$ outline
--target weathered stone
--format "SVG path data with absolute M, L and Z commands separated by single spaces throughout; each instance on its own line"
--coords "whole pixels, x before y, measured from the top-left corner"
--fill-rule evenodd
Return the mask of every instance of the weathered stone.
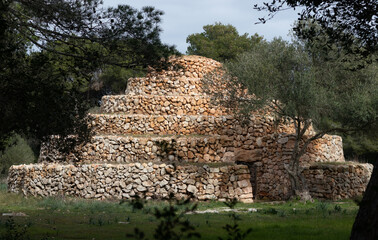
M 164 179 L 159 183 L 160 187 L 162 187 L 168 184 L 168 181 Z
M 111 178 L 107 177 L 105 181 L 107 183 L 105 184 L 110 184 L 112 182 Z
M 163 116 L 159 116 L 157 119 L 158 124 L 159 123 L 164 122 L 164 120 L 165 120 Z
M 194 185 L 195 184 L 195 180 L 193 179 L 187 179 L 185 183 L 187 184 Z
M 139 192 L 143 192 L 147 190 L 147 188 L 143 186 L 139 185 L 137 188 L 137 189 Z
M 187 190 L 189 192 L 194 194 L 198 192 L 197 188 L 193 185 L 188 185 Z
M 203 92 L 201 77 L 222 65 L 218 62 L 202 57 L 185 56 L 180 58 L 173 58 L 169 60 L 181 67 L 170 66 L 167 70 L 157 71 L 153 70 L 144 78 L 130 78 L 125 95 L 103 96 L 101 110 L 106 114 L 88 114 L 88 125 L 93 129 L 95 134 L 88 143 L 75 149 L 76 154 L 69 154 L 67 161 L 76 161 L 76 166 L 59 164 L 64 160 L 57 151 L 48 152 L 55 147 L 53 141 L 42 147 L 40 162 L 57 162 L 10 168 L 9 183 L 9 191 L 22 191 L 25 195 L 32 194 L 43 196 L 65 193 L 87 198 L 129 198 L 137 194 L 147 197 L 166 198 L 171 190 L 180 197 L 197 188 L 196 199 L 225 199 L 234 197 L 247 200 L 252 198 L 252 186 L 256 184 L 256 198 L 277 200 L 288 198 L 290 193 L 290 180 L 283 166 L 289 162 L 294 143 L 293 139 L 288 137 L 294 130 L 290 123 L 275 124 L 272 114 L 264 111 L 251 113 L 251 120 L 245 127 L 227 108 L 212 105 L 210 97 Z M 343 198 L 361 193 L 364 189 L 371 171 L 358 165 L 338 166 L 312 166 L 313 162 L 344 162 L 341 137 L 327 135 L 309 144 L 307 152 L 300 159 L 301 165 L 312 165 L 303 172 L 311 189 L 311 194 L 324 198 Z M 154 164 L 148 162 L 160 163 L 167 160 L 181 162 L 240 162 L 249 166 L 234 165 L 218 167 L 176 166 L 168 166 L 164 164 Z M 226 88 L 220 83 L 213 86 L 221 93 Z M 312 136 L 315 132 L 311 125 L 304 139 Z M 120 164 L 104 164 L 115 162 Z M 172 145 L 165 146 L 164 142 Z M 89 165 L 85 163 L 97 163 Z
M 232 162 L 234 161 L 235 153 L 233 152 L 228 152 L 224 153 L 222 160 L 224 162 Z
M 142 182 L 142 185 L 146 187 L 150 187 L 154 184 L 150 181 L 144 181 L 146 182 Z
M 247 180 L 241 180 L 243 181 L 238 181 L 237 183 L 240 188 L 250 187 L 248 186 L 250 186 L 250 182 Z
M 260 146 L 258 147 L 262 146 L 262 138 L 260 137 L 256 139 L 256 142 L 257 146 Z
M 284 137 L 279 139 L 276 141 L 280 144 L 284 144 L 288 142 L 288 137 Z
M 140 178 L 141 181 L 147 181 L 148 179 L 149 178 L 145 175 L 141 175 Z
M 193 152 L 189 151 L 188 152 L 188 158 L 190 159 L 194 158 L 194 156 Z

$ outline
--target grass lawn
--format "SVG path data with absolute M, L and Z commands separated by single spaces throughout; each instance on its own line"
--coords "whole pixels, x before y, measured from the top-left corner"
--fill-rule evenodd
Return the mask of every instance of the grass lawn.
M 103 201 L 85 200 L 65 197 L 45 198 L 24 197 L 20 195 L 7 193 L 5 184 L 0 184 L 0 213 L 23 213 L 28 215 L 12 217 L 16 225 L 13 229 L 19 232 L 24 228 L 31 239 L 127 239 L 126 234 L 133 232 L 136 226 L 146 233 L 147 237 L 151 240 L 155 228 L 159 222 L 155 217 L 147 212 L 156 208 L 161 208 L 168 205 L 166 202 L 152 201 L 147 202 L 143 210 L 133 210 L 130 204 L 126 203 L 121 204 L 117 201 Z M 358 207 L 353 201 L 328 202 L 314 201 L 316 202 L 304 204 L 299 202 L 273 203 L 262 202 L 250 204 L 237 204 L 236 207 L 240 212 L 236 214 L 240 216 L 239 227 L 243 230 L 251 227 L 252 231 L 246 239 L 277 239 L 281 240 L 286 239 L 310 240 L 315 239 L 348 239 Z M 207 213 L 184 215 L 193 224 L 201 235 L 201 239 L 218 239 L 218 237 L 226 237 L 226 232 L 222 227 L 232 222 L 229 212 Z M 222 202 L 200 202 L 197 210 L 216 209 L 226 207 Z M 4 237 L 7 232 L 6 225 L 10 217 L 6 216 L 0 216 L 0 239 L 5 239 Z M 248 212 L 248 208 L 256 208 L 258 212 Z

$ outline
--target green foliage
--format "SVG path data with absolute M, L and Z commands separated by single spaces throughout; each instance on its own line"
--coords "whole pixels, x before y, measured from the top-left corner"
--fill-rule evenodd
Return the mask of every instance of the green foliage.
M 98 88 L 104 88 L 105 92 L 108 94 L 123 94 L 125 90 L 127 87 L 127 82 L 129 78 L 141 76 L 145 74 L 145 70 L 141 69 L 142 70 L 132 69 L 126 69 L 121 67 L 115 66 L 107 66 L 99 75 L 98 79 L 94 85 L 97 84 Z
M 10 139 L 8 143 L 8 147 L 2 152 L 0 152 L 0 176 L 2 176 L 7 175 L 9 167 L 12 165 L 22 164 L 33 163 L 36 159 L 32 150 L 25 139 L 18 135 L 13 135 Z
M 157 226 L 155 230 L 153 235 L 154 239 L 159 240 L 177 240 L 185 238 L 188 239 L 195 237 L 200 239 L 200 234 L 195 231 L 195 227 L 184 217 L 186 213 L 194 211 L 197 207 L 197 205 L 187 206 L 190 202 L 190 198 L 181 201 L 179 200 L 174 200 L 174 196 L 171 192 L 169 200 L 169 205 L 162 208 L 155 208 L 152 213 L 156 219 L 160 221 Z M 133 234 L 128 234 L 127 237 L 131 237 L 135 239 L 145 239 L 145 234 L 139 228 L 135 228 Z M 139 209 L 143 208 L 143 203 L 139 200 L 141 199 L 137 198 L 131 202 L 133 209 Z
M 349 55 L 336 46 L 326 51 L 319 49 L 315 45 L 300 41 L 289 43 L 278 38 L 270 42 L 260 43 L 258 48 L 238 55 L 234 61 L 227 62 L 224 69 L 229 73 L 220 78 L 221 84 L 226 86 L 227 92 L 217 93 L 219 102 L 238 111 L 244 118 L 249 119 L 251 112 L 257 110 L 263 110 L 273 113 L 277 122 L 291 122 L 295 131 L 292 135 L 296 140 L 292 153 L 290 163 L 285 167 L 291 177 L 293 189 L 293 194 L 305 199 L 307 195 L 305 179 L 301 175 L 302 170 L 298 160 L 305 153 L 308 145 L 314 140 L 320 138 L 325 134 L 338 132 L 349 133 L 353 131 L 360 131 L 376 122 L 378 118 L 378 82 L 375 64 L 367 64 L 364 68 L 354 67 L 361 62 L 354 62 L 354 56 Z M 305 138 L 312 126 L 316 127 L 317 133 Z M 210 76 L 206 81 L 208 86 L 215 79 Z
M 358 93 L 355 97 L 361 101 L 357 104 L 363 104 L 368 107 L 369 106 L 376 107 L 376 99 L 369 97 L 376 94 L 377 82 L 378 77 L 377 72 L 377 54 L 372 54 L 367 57 L 358 50 L 360 46 L 356 44 L 349 45 L 349 48 L 353 48 L 355 53 L 351 53 L 343 48 L 343 46 L 341 42 L 334 43 L 330 40 L 330 36 L 326 34 L 320 24 L 312 21 L 302 21 L 297 23 L 297 28 L 301 29 L 302 33 L 312 31 L 317 36 L 316 39 L 308 39 L 301 35 L 299 37 L 311 55 L 311 57 L 318 70 L 317 73 L 323 79 L 329 81 L 329 79 L 339 82 L 344 81 L 340 84 L 350 87 L 354 87 L 354 81 L 358 84 L 363 83 L 368 85 L 363 90 L 363 94 Z M 377 121 L 372 120 L 369 124 L 359 131 L 347 133 L 340 133 L 343 138 L 344 153 L 346 158 L 356 160 L 373 162 L 378 157 L 377 138 L 378 130 Z M 323 123 L 330 124 L 334 124 L 333 120 L 327 119 L 323 119 Z M 372 111 L 365 107 L 364 111 Z M 354 111 L 349 113 L 355 115 Z M 349 103 L 353 103 L 352 99 Z M 360 105 L 359 109 L 363 109 Z
M 306 118 L 310 118 L 312 114 L 311 109 L 317 109 L 313 107 L 314 102 L 322 102 L 322 91 L 315 94 L 314 87 L 314 75 L 310 68 L 310 60 L 305 52 L 299 46 L 295 46 L 279 39 L 275 39 L 271 42 L 262 44 L 257 48 L 252 51 L 244 53 L 238 56 L 235 61 L 227 63 L 226 66 L 230 74 L 237 77 L 232 84 L 241 84 L 242 88 L 248 89 L 248 93 L 257 96 L 253 98 L 242 100 L 243 106 L 254 110 L 268 106 L 275 110 L 276 113 L 282 116 L 294 118 L 299 114 Z M 274 109 L 278 101 L 281 104 L 279 109 Z M 237 94 L 238 89 L 235 89 L 235 94 Z M 237 97 L 244 97 L 235 95 Z
M 334 211 L 337 212 L 341 212 L 342 211 L 342 207 L 339 205 L 335 205 L 334 207 Z
M 282 210 L 278 212 L 278 216 L 283 217 L 281 218 L 287 217 L 287 213 L 283 210 Z M 294 214 L 295 214 L 295 213 L 294 212 Z
M 132 206 L 133 211 L 138 210 L 139 210 L 143 209 L 146 202 L 137 195 L 137 196 L 134 197 L 130 202 L 131 208 Z M 122 201 L 119 203 L 121 204 L 124 202 Z
M 239 224 L 237 223 L 241 220 L 239 215 L 237 215 L 235 211 L 232 211 L 229 216 L 232 222 L 232 224 L 227 223 L 223 228 L 224 229 L 225 229 L 227 233 L 227 237 L 225 238 L 220 237 L 217 239 L 221 240 L 225 239 L 226 240 L 240 240 L 244 239 L 251 233 L 252 229 L 253 228 L 248 228 L 247 230 L 243 231 L 241 230 Z M 237 200 L 236 199 L 232 199 L 225 203 L 226 206 L 233 210 L 237 204 Z
M 374 163 L 375 160 L 378 159 L 378 138 L 375 136 L 378 136 L 378 127 L 376 122 L 361 132 L 356 132 L 349 135 L 343 135 L 343 141 L 344 155 L 346 159 L 355 160 L 363 162 L 369 162 Z
M 331 205 L 327 202 L 323 201 L 319 201 L 316 206 L 316 209 L 320 211 L 321 212 L 325 212 L 329 209 L 329 205 Z
M 129 74 L 135 72 L 142 72 L 150 65 L 156 68 L 163 67 L 160 60 L 178 52 L 172 47 L 161 43 L 159 22 L 163 13 L 151 7 L 146 7 L 141 10 L 137 10 L 125 5 L 120 5 L 116 8 L 102 8 L 100 0 L 85 1 L 71 1 L 61 0 L 48 2 L 41 0 L 34 1 L 0 1 L 0 70 L 0 93 L 0 146 L 0 150 L 4 149 L 7 140 L 14 132 L 22 134 L 41 142 L 51 135 L 61 135 L 63 140 L 68 135 L 76 135 L 79 143 L 89 138 L 89 131 L 86 127 L 85 117 L 88 109 L 98 104 L 100 98 L 106 91 L 117 92 Z M 101 71 L 105 72 L 103 85 L 111 90 L 101 89 L 98 75 Z M 108 79 L 113 76 L 117 76 L 113 82 Z M 62 142 L 70 148 L 71 143 Z M 121 82 L 115 84 L 116 79 Z
M 257 109 L 268 106 L 276 113 L 278 118 L 287 117 L 294 119 L 299 118 L 303 121 L 310 119 L 320 131 L 345 126 L 356 128 L 375 122 L 377 117 L 378 102 L 377 97 L 378 82 L 376 73 L 368 68 L 351 71 L 349 67 L 351 63 L 343 60 L 348 56 L 340 55 L 337 49 L 329 53 L 322 53 L 299 43 L 290 44 L 279 39 L 275 39 L 271 43 L 261 44 L 256 50 L 239 55 L 235 61 L 227 64 L 227 67 L 232 76 L 237 76 L 237 82 L 247 89 L 249 94 L 253 94 L 256 98 L 242 100 L 246 107 Z M 327 54 L 327 61 L 323 54 Z
M 169 205 L 161 208 L 155 208 L 152 212 L 156 219 L 160 221 L 154 233 L 154 239 L 178 239 L 195 237 L 200 238 L 200 234 L 196 231 L 195 227 L 190 223 L 188 219 L 183 219 L 186 213 L 195 211 L 197 208 L 197 204 L 187 207 L 189 203 L 190 198 L 183 201 L 173 200 L 174 196 L 171 192 L 170 196 Z M 238 214 L 234 211 L 232 211 L 229 216 L 232 221 L 232 225 L 228 223 L 222 228 L 226 230 L 227 234 L 226 238 L 219 237 L 218 239 L 237 240 L 245 239 L 252 230 L 250 227 L 246 231 L 242 231 L 238 223 L 241 220 Z M 135 239 L 145 239 L 145 233 L 138 228 L 135 228 L 133 234 L 126 235 Z M 138 196 L 130 203 L 133 209 L 143 209 L 145 202 L 142 202 Z M 234 210 L 237 203 L 236 198 L 225 203 L 226 206 Z M 206 221 L 206 225 L 210 225 L 208 221 Z
M 269 214 L 275 215 L 279 213 L 278 212 L 275 208 L 269 208 L 265 210 L 264 213 Z
M 260 11 L 264 10 L 269 12 L 269 16 L 258 19 L 263 23 L 274 17 L 276 13 L 286 8 L 294 8 L 301 7 L 301 12 L 298 17 L 298 20 L 307 20 L 312 22 L 316 22 L 322 27 L 322 32 L 328 36 L 330 40 L 323 45 L 326 46 L 329 42 L 341 44 L 342 48 L 352 53 L 357 52 L 361 53 L 366 56 L 371 54 L 377 51 L 377 36 L 376 32 L 377 28 L 377 17 L 378 7 L 375 0 L 366 0 L 362 1 L 348 0 L 339 1 L 339 0 L 320 1 L 316 0 L 275 0 L 271 1 L 266 1 L 262 4 L 255 4 L 254 8 Z M 319 41 L 318 32 L 312 27 L 309 32 L 301 27 L 295 27 L 296 34 L 301 37 L 311 41 Z M 362 48 L 357 49 L 353 46 L 357 45 Z
M 187 50 L 187 54 L 204 56 L 220 61 L 230 60 L 234 59 L 237 55 L 243 52 L 248 51 L 252 49 L 259 43 L 263 41 L 263 37 L 256 34 L 252 36 L 248 36 L 248 34 L 239 35 L 235 27 L 231 25 L 224 25 L 220 23 L 216 23 L 213 25 L 207 25 L 203 27 L 204 32 L 200 33 L 192 34 L 188 36 L 186 41 L 189 45 Z
M 27 240 L 31 238 L 27 235 L 27 231 L 29 227 L 29 226 L 26 225 L 22 226 L 20 224 L 16 224 L 13 218 L 14 217 L 9 217 L 5 223 L 5 228 L 6 230 L 4 234 L 0 235 L 0 240 Z
M 146 212 L 153 213 L 155 208 L 164 209 L 169 203 L 162 201 L 147 201 L 142 211 L 133 211 L 129 204 L 121 204 L 117 201 L 93 200 L 66 197 L 55 197 L 46 202 L 42 203 L 41 198 L 30 196 L 26 198 L 19 194 L 8 193 L 5 188 L 0 188 L 0 212 L 4 213 L 13 212 L 23 212 L 29 217 L 14 217 L 15 223 L 23 227 L 26 223 L 29 227 L 27 232 L 31 239 L 41 239 L 47 236 L 56 239 L 131 239 L 125 237 L 125 233 L 133 233 L 133 229 L 137 226 L 146 238 L 153 239 L 154 231 L 160 221 Z M 306 203 L 292 201 L 283 203 L 257 202 L 249 204 L 240 203 L 235 207 L 241 220 L 237 222 L 241 229 L 254 228 L 246 239 L 294 239 L 313 239 L 347 239 L 358 208 L 352 201 L 339 201 L 335 203 L 330 203 L 329 209 L 334 209 L 334 205 L 341 205 L 343 210 L 324 217 L 316 207 L 318 203 Z M 191 214 L 184 215 L 184 219 L 188 219 L 196 228 L 196 232 L 201 233 L 201 239 L 216 239 L 220 236 L 227 238 L 226 232 L 221 228 L 227 224 L 232 224 L 229 213 L 219 212 L 221 213 Z M 217 209 L 224 207 L 224 203 L 198 202 L 198 210 Z M 8 217 L 0 217 L 0 235 L 5 233 L 4 224 Z M 275 215 L 263 213 L 265 210 L 274 207 L 279 213 Z M 248 212 L 248 208 L 256 208 L 258 212 Z M 287 213 L 283 219 L 280 214 L 281 210 Z M 51 210 L 49 206 L 59 206 L 55 210 Z M 186 206 L 180 206 L 179 211 L 183 210 Z M 291 212 L 295 207 L 295 214 Z M 53 203 L 55 201 L 62 203 Z
M 86 112 L 90 105 L 90 101 L 85 93 L 88 88 L 88 83 L 85 77 L 74 71 L 74 66 L 69 67 L 61 62 L 61 68 L 57 68 L 57 56 L 52 55 L 47 52 L 37 52 L 26 56 L 27 61 L 17 71 L 20 75 L 9 74 L 4 76 L 0 90 L 6 94 L 0 96 L 0 109 L 4 109 L 4 113 L 0 118 L 0 137 L 1 139 L 13 132 L 20 133 L 37 141 L 37 145 L 49 135 L 57 135 L 66 136 L 72 134 L 77 134 L 79 142 L 83 141 L 88 138 L 89 134 L 85 118 Z M 60 146 L 66 147 L 71 144 L 66 141 L 62 141 Z

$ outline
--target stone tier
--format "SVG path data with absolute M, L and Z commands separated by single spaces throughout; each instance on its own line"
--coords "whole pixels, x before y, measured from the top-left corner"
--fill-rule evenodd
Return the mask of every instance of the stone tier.
M 362 196 L 370 179 L 373 169 L 373 164 L 366 164 L 347 162 L 344 164 L 314 164 L 305 169 L 303 173 L 306 179 L 309 183 L 309 190 L 312 197 L 323 199 L 330 199 L 334 200 L 347 199 Z
M 209 97 L 197 96 L 181 95 L 172 96 L 174 95 L 165 95 L 167 96 L 157 95 L 111 95 L 102 97 L 101 109 L 103 113 L 121 113 L 136 114 L 159 115 L 212 115 L 210 116 L 226 115 L 226 110 L 222 107 L 211 105 Z
M 371 164 L 365 164 L 342 162 L 307 163 L 302 167 L 304 168 L 303 175 L 309 188 L 310 195 L 315 198 L 336 200 L 356 197 L 362 195 L 369 181 L 373 167 Z M 288 164 L 290 160 L 290 155 L 276 156 L 272 155 L 270 159 L 265 158 L 260 161 L 245 163 L 249 168 L 251 175 L 251 183 L 255 199 L 264 200 L 288 200 L 291 196 L 291 184 L 289 176 L 283 165 Z
M 253 137 L 249 135 L 245 136 L 233 136 L 223 139 L 228 139 L 223 141 L 226 152 L 224 158 L 232 158 L 234 162 L 250 162 L 263 161 L 267 168 L 266 172 L 273 171 L 275 164 L 279 164 L 290 159 L 294 147 L 295 139 L 294 137 L 288 137 L 288 135 L 284 133 L 280 134 L 275 133 L 273 134 L 267 134 L 261 137 Z M 325 135 L 321 138 L 313 141 L 308 145 L 306 153 L 302 156 L 301 161 L 304 164 L 308 164 L 314 162 L 345 162 L 342 145 L 342 139 L 340 136 L 332 135 Z
M 45 164 L 36 164 L 12 166 L 9 171 L 8 182 L 8 188 L 10 192 L 21 193 L 25 195 L 44 196 L 70 195 L 90 199 L 128 199 L 136 195 L 147 198 L 162 199 L 168 198 L 170 192 L 174 193 L 177 198 L 187 197 L 192 194 L 196 200 L 219 200 L 223 201 L 229 198 L 235 198 L 247 202 L 252 202 L 252 190 L 257 193 L 257 199 L 264 199 L 264 182 L 259 181 L 255 190 L 250 180 L 251 168 L 244 165 L 231 165 L 219 167 L 199 166 L 179 166 L 150 163 L 110 164 L 85 164 L 81 165 Z M 335 200 L 355 197 L 361 195 L 365 189 L 370 177 L 373 168 L 372 164 L 347 163 L 349 164 L 314 164 L 305 168 L 304 173 L 307 183 L 310 187 L 310 194 L 314 197 L 322 199 L 331 199 Z M 285 196 L 284 192 L 290 190 L 287 176 L 283 175 L 285 181 L 279 181 L 274 194 L 282 190 L 281 194 L 273 196 L 270 192 L 269 198 L 283 200 Z
M 42 147 L 40 155 L 40 161 L 44 162 L 59 161 L 76 161 L 80 158 L 80 161 L 89 163 L 106 162 L 128 163 L 142 161 L 163 162 L 172 161 L 195 162 L 220 162 L 225 150 L 223 146 L 227 140 L 218 136 L 191 136 L 179 137 L 175 136 L 137 135 L 124 136 L 110 135 L 98 135 L 91 138 L 91 141 L 82 146 L 80 146 L 76 149 L 66 159 L 56 151 L 56 143 L 51 141 Z
M 252 202 L 252 190 L 249 178 L 249 171 L 247 167 L 242 165 L 236 165 L 219 167 L 199 166 L 177 166 L 162 164 L 155 164 L 151 163 L 111 164 L 70 165 L 54 164 L 36 164 L 12 166 L 9 171 L 8 188 L 10 192 L 22 193 L 26 196 L 30 195 L 47 197 L 46 196 L 68 195 L 90 199 L 129 199 L 137 195 L 149 199 L 167 199 L 171 192 L 179 199 L 193 195 L 195 200 L 218 200 L 222 201 L 235 198 L 244 202 Z
M 200 78 L 204 77 L 208 73 L 212 72 L 222 66 L 222 64 L 212 59 L 200 56 L 196 56 L 182 56 L 178 58 L 172 58 L 167 62 L 171 63 L 167 70 L 159 71 L 158 72 L 152 69 L 151 70 L 148 75 L 148 77 L 153 76 L 166 76 L 171 78 L 184 76 L 192 78 Z
M 271 200 L 287 200 L 291 195 L 291 185 L 288 173 L 285 168 L 285 164 L 290 164 L 292 151 L 295 139 L 284 134 L 271 134 L 256 139 L 256 143 L 254 143 L 252 148 L 245 145 L 240 148 L 234 148 L 234 154 L 231 148 L 227 148 L 227 151 L 224 155 L 224 159 L 230 158 L 237 162 L 247 164 L 250 168 L 252 185 L 255 192 L 254 195 L 256 199 Z M 316 163 L 320 164 L 332 162 L 341 166 L 345 163 L 342 146 L 342 140 L 340 136 L 326 135 L 323 138 L 315 140 L 308 146 L 307 151 L 300 159 L 301 166 L 305 168 L 307 166 Z
M 144 77 L 140 78 L 132 78 L 128 79 L 127 88 L 125 92 L 126 95 L 142 95 L 146 94 L 155 95 L 190 95 L 194 96 L 203 94 L 202 81 L 200 78 L 192 78 L 183 76 L 174 78 L 170 77 L 152 77 L 148 78 Z
M 224 136 L 200 136 L 196 135 L 180 136 L 133 135 L 129 136 L 125 135 L 121 136 L 113 135 L 100 135 L 92 137 L 91 141 L 82 146 L 77 147 L 74 152 L 66 158 L 56 150 L 58 143 L 52 139 L 41 147 L 40 161 L 45 162 L 79 161 L 88 163 L 105 162 L 110 162 L 127 163 L 139 161 L 167 162 L 167 161 L 190 162 L 229 162 L 233 163 L 238 162 L 264 162 L 264 173 L 275 172 L 273 165 L 280 164 L 282 172 L 286 172 L 281 163 L 289 160 L 294 143 L 294 139 L 290 139 L 283 134 L 269 134 L 262 137 L 253 137 L 252 135 Z M 321 162 L 344 162 L 341 137 L 327 135 L 315 141 L 309 145 L 306 153 L 301 159 L 302 163 Z
M 89 127 L 97 134 L 148 134 L 165 135 L 169 134 L 182 135 L 189 135 L 193 134 L 206 135 L 225 135 L 229 136 L 236 135 L 249 135 L 252 137 L 256 137 L 271 133 L 275 127 L 277 132 L 286 132 L 291 131 L 290 126 L 285 125 L 275 126 L 273 118 L 265 116 L 253 116 L 249 124 L 243 125 L 231 115 L 227 116 L 192 115 L 187 116 L 179 115 L 150 115 L 138 114 L 134 115 L 128 114 L 90 114 L 88 117 Z

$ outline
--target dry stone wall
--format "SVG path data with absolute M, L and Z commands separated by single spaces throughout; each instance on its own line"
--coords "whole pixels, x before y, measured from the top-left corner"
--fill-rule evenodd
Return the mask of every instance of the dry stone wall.
M 90 163 L 110 162 L 124 163 L 150 161 L 157 162 L 177 161 L 188 162 L 220 162 L 225 150 L 222 147 L 222 138 L 218 136 L 187 136 L 183 137 L 165 136 L 116 136 L 112 135 L 104 136 L 99 135 L 93 137 L 90 143 L 88 143 L 76 150 L 79 154 L 71 154 L 63 161 L 79 162 Z M 55 151 L 50 151 L 55 147 L 55 142 L 50 142 L 49 145 L 44 145 L 41 150 L 40 162 L 53 162 L 63 158 L 58 158 L 59 154 Z
M 289 126 L 283 125 L 275 127 L 273 118 L 255 115 L 249 125 L 242 126 L 240 122 L 232 116 L 228 115 L 219 116 L 197 115 L 167 115 L 111 114 L 91 114 L 89 117 L 89 125 L 96 134 L 147 134 L 166 135 L 170 134 L 179 135 L 188 135 L 192 134 L 205 135 L 219 135 L 232 137 L 237 135 L 249 137 L 257 137 L 276 132 L 287 132 L 290 130 Z
M 136 137 L 132 136 L 128 137 L 122 137 L 108 136 L 104 137 L 100 136 L 96 136 L 94 141 L 93 141 L 82 148 L 83 155 L 82 160 L 86 162 L 106 161 L 111 162 L 123 162 L 154 161 L 170 161 L 201 162 L 209 162 L 220 161 L 222 150 L 221 139 L 218 137 L 208 136 L 210 137 L 183 137 L 179 138 L 165 137 Z
M 158 72 L 151 70 L 145 78 L 133 78 L 129 80 L 126 95 L 106 96 L 102 98 L 102 114 L 89 114 L 88 123 L 94 134 L 90 142 L 78 147 L 66 158 L 58 152 L 54 138 L 42 146 L 40 157 L 41 164 L 11 168 L 9 182 L 10 190 L 33 195 L 66 194 L 88 198 L 128 198 L 136 194 L 143 194 L 147 197 L 164 199 L 171 190 L 178 196 L 186 196 L 193 192 L 198 200 L 216 199 L 220 200 L 236 197 L 244 201 L 252 201 L 252 193 L 258 199 L 280 200 L 287 199 L 290 195 L 291 190 L 289 177 L 284 167 L 289 162 L 294 143 L 289 134 L 293 132 L 292 124 L 276 124 L 271 114 L 262 111 L 251 114 L 250 122 L 245 125 L 235 118 L 231 110 L 213 104 L 205 91 L 201 78 L 212 71 L 219 71 L 221 64 L 211 59 L 195 56 L 185 56 L 169 60 L 173 63 L 167 70 Z M 360 192 L 366 182 L 361 173 L 369 175 L 369 171 L 357 171 L 359 164 L 353 167 L 359 174 L 352 175 L 355 179 L 349 185 L 341 179 L 349 176 L 343 172 L 336 175 L 334 171 L 324 170 L 323 182 L 318 182 L 320 174 L 312 167 L 307 173 L 308 181 L 318 186 L 332 182 L 336 182 L 337 189 L 330 194 L 328 189 L 316 191 L 317 187 L 311 189 L 313 196 L 324 198 L 344 198 Z M 302 166 L 325 162 L 344 162 L 341 137 L 327 135 L 310 144 L 301 161 Z M 189 163 L 226 163 L 232 165 L 219 168 L 192 166 L 185 166 Z M 221 83 L 210 89 L 222 92 L 226 90 Z M 183 166 L 171 170 L 171 161 Z M 311 129 L 306 137 L 310 136 L 316 132 Z M 77 166 L 70 165 L 73 161 Z
M 308 183 L 310 192 L 311 195 L 316 198 L 337 200 L 342 199 L 353 198 L 357 196 L 362 196 L 365 190 L 370 178 L 373 169 L 373 165 L 369 164 L 347 163 L 349 164 L 315 164 L 310 166 L 304 171 L 304 175 Z
M 221 167 L 197 166 L 177 166 L 162 164 L 155 164 L 149 163 L 111 164 L 84 164 L 80 166 L 56 164 L 37 164 L 14 166 L 10 168 L 8 180 L 9 191 L 21 193 L 25 195 L 42 196 L 70 195 L 90 199 L 128 199 L 137 195 L 148 199 L 167 199 L 170 193 L 174 193 L 176 198 L 189 198 L 192 194 L 195 200 L 218 200 L 222 201 L 235 198 L 244 202 L 250 202 L 252 198 L 252 190 L 249 178 L 249 169 L 245 166 L 225 166 Z
M 157 95 L 180 96 L 184 95 L 191 96 L 199 96 L 203 94 L 202 85 L 202 81 L 198 78 L 192 78 L 180 75 L 176 77 L 171 78 L 167 77 L 161 77 L 151 76 L 151 78 L 131 78 L 128 82 L 128 87 L 125 93 L 129 95 Z
M 305 169 L 303 173 L 310 192 L 311 196 L 318 199 L 328 199 L 335 200 L 351 198 L 362 195 L 364 192 L 371 176 L 373 167 L 371 164 L 347 163 L 313 163 L 310 165 L 304 165 Z M 289 177 L 287 172 L 283 166 L 289 162 L 289 155 L 285 160 L 273 165 L 267 165 L 266 161 L 250 163 L 248 165 L 251 172 L 255 175 L 251 182 L 254 192 L 255 199 L 270 200 L 286 200 L 290 198 L 292 189 Z
M 197 56 L 182 56 L 184 57 L 174 58 L 170 59 L 171 65 L 167 71 L 163 71 L 159 72 L 151 71 L 147 76 L 148 78 L 153 77 L 166 77 L 173 78 L 186 76 L 184 77 L 188 78 L 195 78 L 199 79 L 203 78 L 206 74 L 210 73 L 220 67 L 221 67 L 221 63 L 209 58 Z
M 288 173 L 285 169 L 284 165 L 290 162 L 294 140 L 288 137 L 284 134 L 270 134 L 263 137 L 259 137 L 255 139 L 256 144 L 252 147 L 249 145 L 243 145 L 233 152 L 231 151 L 224 154 L 233 160 L 230 160 L 248 165 L 255 178 L 250 180 L 254 188 L 255 198 L 266 200 L 284 200 L 289 198 L 291 194 L 291 185 Z M 315 141 L 309 147 L 307 152 L 302 156 L 301 161 L 302 165 L 307 165 L 316 162 L 332 162 L 345 163 L 342 148 L 339 147 L 342 143 L 341 137 L 327 135 Z M 318 147 L 322 147 L 326 150 L 334 148 L 338 150 L 333 152 L 331 156 L 324 155 L 323 151 L 319 151 Z
M 101 108 L 104 113 L 123 113 L 134 114 L 157 115 L 208 115 L 215 116 L 224 114 L 227 111 L 222 107 L 211 105 L 209 97 L 184 95 L 171 96 L 167 95 L 113 95 L 111 96 L 104 96 L 101 101 L 102 103 Z
M 223 135 L 204 135 L 198 136 L 194 135 L 176 136 L 143 135 L 139 136 L 135 135 L 95 135 L 90 142 L 73 151 L 77 154 L 71 154 L 65 159 L 55 151 L 57 143 L 51 142 L 42 146 L 40 158 L 40 162 L 52 162 L 60 159 L 69 160 L 72 162 L 80 161 L 86 163 L 97 162 L 95 163 L 108 162 L 126 163 L 142 161 L 165 162 L 169 161 L 190 162 L 252 162 L 263 161 L 268 166 L 280 164 L 290 158 L 293 141 L 287 141 L 286 135 L 270 134 L 260 138 L 258 133 L 257 136 L 251 135 L 239 135 L 230 137 Z M 314 141 L 309 147 L 310 150 L 302 157 L 302 162 L 344 162 L 343 153 L 339 147 L 341 141 L 341 137 L 330 136 L 326 135 L 324 138 Z M 323 154 L 323 151 L 315 150 L 320 147 L 326 150 L 335 148 L 332 155 Z M 240 153 L 244 153 L 244 157 L 240 156 Z M 333 143 L 329 138 L 334 139 Z

